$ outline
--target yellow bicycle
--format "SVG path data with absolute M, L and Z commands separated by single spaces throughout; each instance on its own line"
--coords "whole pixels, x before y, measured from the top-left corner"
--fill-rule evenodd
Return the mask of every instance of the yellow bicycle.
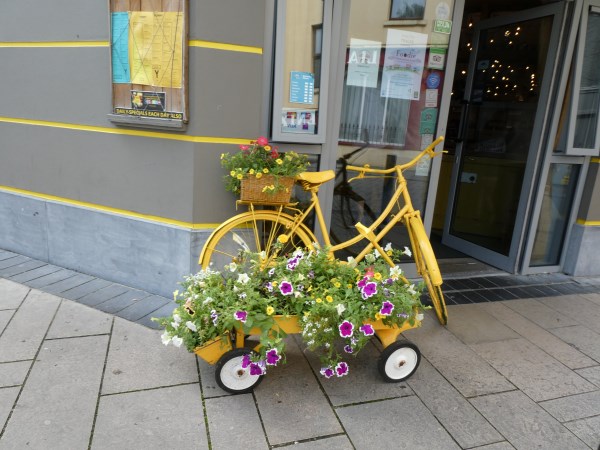
M 410 162 L 387 169 L 374 169 L 367 166 L 361 167 L 348 165 L 346 169 L 358 174 L 348 182 L 367 177 L 386 177 L 394 176 L 396 180 L 396 189 L 386 207 L 375 221 L 367 227 L 359 222 L 355 226 L 358 232 L 357 236 L 332 246 L 318 196 L 319 186 L 336 178 L 333 170 L 300 173 L 296 178 L 296 182 L 310 194 L 310 204 L 302 210 L 297 209 L 293 203 L 268 205 L 272 209 L 255 209 L 256 203 L 248 203 L 249 210 L 229 219 L 216 228 L 207 241 L 200 255 L 199 263 L 203 269 L 210 265 L 216 270 L 220 270 L 239 256 L 242 251 L 263 252 L 267 260 L 278 253 L 288 253 L 299 247 L 312 248 L 317 239 L 311 229 L 306 226 L 304 222 L 311 212 L 315 212 L 318 225 L 323 237 L 323 244 L 334 254 L 361 241 L 367 241 L 365 246 L 355 258 L 358 262 L 375 248 L 392 268 L 395 264 L 379 244 L 389 231 L 400 222 L 406 226 L 417 270 L 425 282 L 439 321 L 444 326 L 447 322 L 447 311 L 441 287 L 442 277 L 418 210 L 413 208 L 403 171 L 413 166 L 426 155 L 433 157 L 442 153 L 434 151 L 435 147 L 443 141 L 443 137 L 439 137 L 421 152 Z

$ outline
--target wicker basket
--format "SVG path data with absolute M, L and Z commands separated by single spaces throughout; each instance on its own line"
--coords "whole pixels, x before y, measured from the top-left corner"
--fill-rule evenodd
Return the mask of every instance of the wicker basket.
M 266 175 L 260 178 L 252 177 L 245 178 L 241 180 L 241 190 L 240 197 L 241 201 L 268 203 L 288 203 L 292 193 L 292 189 L 295 181 L 294 177 L 286 177 L 284 176 L 276 177 L 272 175 Z M 264 187 L 271 185 L 277 186 L 276 192 L 267 191 L 263 192 Z

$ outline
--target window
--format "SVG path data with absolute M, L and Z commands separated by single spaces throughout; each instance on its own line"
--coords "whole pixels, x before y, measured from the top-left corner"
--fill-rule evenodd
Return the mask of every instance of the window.
M 390 16 L 390 20 L 419 20 L 424 18 L 425 8 L 425 0 L 391 0 Z

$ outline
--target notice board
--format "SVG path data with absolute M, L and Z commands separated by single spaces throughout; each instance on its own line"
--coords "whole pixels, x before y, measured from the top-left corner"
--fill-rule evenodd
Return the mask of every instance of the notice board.
M 109 115 L 110 120 L 117 123 L 146 127 L 169 128 L 184 128 L 188 120 L 187 109 L 188 51 L 188 0 L 109 0 L 110 12 L 110 36 L 112 95 L 113 110 Z

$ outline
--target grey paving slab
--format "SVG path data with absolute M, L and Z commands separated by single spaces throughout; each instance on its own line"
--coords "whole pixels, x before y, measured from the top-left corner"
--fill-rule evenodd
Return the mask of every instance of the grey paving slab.
M 96 308 L 102 311 L 113 314 L 135 304 L 146 297 L 150 296 L 150 294 L 144 291 L 133 289 L 131 289 L 123 293 L 97 305 L 96 304 Z
M 121 319 L 115 318 L 110 346 L 102 389 L 103 394 L 115 393 L 168 386 L 199 381 L 195 355 L 189 353 L 183 348 L 176 348 L 171 345 L 165 346 L 161 343 L 160 332 Z
M 509 443 L 505 441 L 501 442 L 482 446 L 471 449 L 472 450 L 514 450 L 515 448 Z
M 85 274 L 77 273 L 77 274 L 64 280 L 52 284 L 43 288 L 45 292 L 51 293 L 62 296 L 62 292 L 73 288 L 81 285 L 94 279 L 94 277 Z
M 158 450 L 171 449 L 184 450 L 209 448 L 203 413 L 203 406 L 198 383 L 101 397 L 92 442 L 91 449 L 98 450 L 131 449 Z M 235 448 L 244 446 L 239 441 Z M 226 417 L 221 417 L 222 421 L 226 422 Z
M 125 286 L 117 284 L 113 284 L 90 293 L 76 300 L 78 302 L 92 307 L 124 293 L 132 289 Z
M 353 445 L 358 449 L 370 449 L 374 448 L 391 449 L 420 449 L 437 450 L 456 449 L 460 448 L 426 407 L 416 396 L 402 397 L 402 398 L 338 408 L 336 411 Z
M 50 294 L 47 294 L 36 290 L 32 290 L 22 304 L 0 337 L 0 362 L 15 361 L 20 360 L 33 359 L 48 329 L 52 319 L 60 303 L 61 299 Z
M 318 380 L 333 405 L 337 406 L 361 402 L 379 400 L 409 395 L 414 395 L 406 383 L 391 383 L 385 382 L 379 373 L 377 367 L 380 353 L 370 341 L 357 355 L 349 355 L 345 360 L 349 367 L 349 374 L 344 377 L 327 379 L 319 375 Z M 305 350 L 305 354 L 311 365 L 314 373 L 320 373 L 321 365 L 318 355 Z M 303 348 L 300 336 L 294 336 L 298 344 Z
M 354 448 L 346 435 L 341 435 L 330 437 L 304 442 L 297 442 L 282 446 L 281 448 L 292 448 L 295 450 L 329 450 L 333 449 L 340 450 L 353 450 Z
M 577 370 L 575 371 L 581 376 L 597 386 L 600 387 L 600 366 L 591 367 Z
M 8 259 L 13 257 L 16 256 L 17 256 L 17 254 L 9 251 L 4 250 L 0 250 L 0 260 Z
M 456 305 L 448 308 L 448 313 L 459 319 L 450 321 L 446 327 L 465 344 L 492 342 L 517 338 L 521 337 L 517 333 L 489 314 L 484 309 L 470 305 Z
M 553 309 L 540 302 L 539 299 L 527 299 L 523 300 L 513 300 L 505 302 L 507 306 L 517 312 L 544 329 L 549 329 L 566 326 L 576 325 L 580 323 L 569 317 L 559 313 Z
M 0 333 L 2 333 L 9 322 L 13 315 L 16 310 L 0 310 Z
M 568 367 L 574 369 L 592 366 L 596 363 L 590 358 L 548 331 L 539 326 L 508 307 L 505 302 L 496 302 L 477 306 L 491 314 L 525 338 Z
M 0 387 L 22 385 L 32 364 L 33 360 L 28 360 L 26 361 L 8 362 L 0 364 Z
M 408 383 L 419 398 L 462 448 L 469 448 L 501 441 L 504 439 L 483 417 L 426 359 L 422 359 L 421 363 L 417 371 L 409 378 Z
M 570 318 L 600 334 L 600 306 L 593 302 L 585 298 L 578 295 L 567 295 L 560 297 L 553 297 L 539 300 L 545 305 L 557 311 L 558 313 Z
M 600 447 L 600 416 L 599 416 L 589 418 L 566 423 L 564 425 L 590 447 L 595 450 Z
M 502 374 L 513 384 L 535 401 L 541 401 L 595 390 L 595 386 L 551 357 L 534 345 L 523 339 L 512 339 L 493 343 L 474 344 L 470 347 L 490 363 L 496 370 Z
M 52 273 L 35 279 L 24 282 L 24 284 L 30 287 L 43 290 L 47 286 L 77 275 L 77 273 L 73 271 L 65 269 L 60 270 Z
M 20 255 L 16 255 L 16 256 L 2 260 L 0 260 L 0 273 L 5 270 L 5 269 L 10 268 L 23 263 L 30 261 L 30 258 Z
M 92 428 L 108 340 L 108 336 L 94 336 L 50 341 L 45 342 L 27 380 L 0 443 L 1 449 L 80 449 L 87 448 Z
M 538 403 L 554 417 L 561 422 L 571 421 L 579 419 L 588 418 L 594 416 L 600 416 L 600 389 L 592 392 L 565 397 Z
M 468 397 L 510 390 L 516 388 L 507 379 L 495 370 L 491 365 L 458 339 L 447 329 L 439 324 L 433 312 L 428 310 L 420 328 L 410 329 L 403 334 L 407 339 L 416 343 L 422 353 L 462 395 Z M 454 316 L 449 312 L 450 320 L 460 320 L 459 316 Z
M 599 305 L 600 305 L 600 294 L 596 293 L 590 293 L 586 294 L 580 294 L 580 296 L 586 299 Z
M 113 319 L 113 316 L 80 304 L 70 301 L 63 301 L 59 308 L 46 337 L 48 339 L 82 336 L 91 335 L 106 334 L 110 333 Z
M 4 279 L 0 279 L 0 309 L 14 309 L 18 308 L 27 295 L 30 289 L 27 287 L 17 283 Z
M 0 270 L 0 276 L 6 278 L 16 275 L 47 265 L 47 263 L 37 260 L 29 259 L 23 263 Z
M 12 409 L 16 399 L 20 391 L 20 387 L 10 387 L 8 388 L 0 389 L 0 428 L 4 426 Z
M 80 285 L 64 291 L 60 293 L 60 297 L 72 300 L 77 300 L 86 295 L 97 291 L 101 289 L 109 286 L 113 284 L 112 282 L 105 280 L 95 278 L 85 283 Z
M 552 333 L 562 340 L 588 356 L 600 364 L 600 334 L 593 331 L 583 326 L 574 326 L 551 330 Z
M 578 450 L 589 449 L 572 433 L 522 392 L 515 391 L 472 398 L 471 402 L 507 440 L 511 444 L 517 449 L 529 450 L 535 448 L 547 450 Z
M 34 269 L 10 277 L 11 280 L 20 283 L 24 283 L 28 281 L 32 280 L 63 270 L 61 267 L 47 264 Z
M 286 349 L 287 363 L 272 369 L 266 376 L 262 383 L 253 391 L 257 402 L 269 444 L 274 445 L 310 438 L 340 433 L 342 429 L 326 397 L 320 389 L 308 363 L 304 358 L 301 351 L 292 338 L 288 337 L 286 341 Z
M 212 450 L 227 450 L 238 448 L 242 442 L 244 447 L 251 449 L 269 449 L 252 394 L 246 394 L 227 397 L 214 398 L 205 400 L 205 404 Z
M 143 325 L 152 328 L 157 329 L 160 327 L 156 322 L 152 321 L 152 318 L 157 318 L 169 316 L 173 311 L 176 306 L 177 306 L 175 302 L 159 295 L 160 299 L 165 299 L 167 302 L 162 306 L 148 314 L 147 314 L 136 320 L 136 322 Z M 139 313 L 133 310 L 131 311 L 121 311 L 122 317 L 125 318 L 128 316 L 135 317 Z
M 167 304 L 171 304 L 172 305 L 167 315 L 171 313 L 177 304 L 164 297 L 156 295 L 150 295 L 133 304 L 128 305 L 127 307 L 117 312 L 118 316 L 131 321 L 135 321 L 150 314 L 153 314 L 154 312 Z
M 215 365 L 210 365 L 201 359 L 197 358 L 203 395 L 205 398 L 209 398 L 227 395 L 232 395 L 225 391 L 220 388 L 216 382 L 215 375 Z

